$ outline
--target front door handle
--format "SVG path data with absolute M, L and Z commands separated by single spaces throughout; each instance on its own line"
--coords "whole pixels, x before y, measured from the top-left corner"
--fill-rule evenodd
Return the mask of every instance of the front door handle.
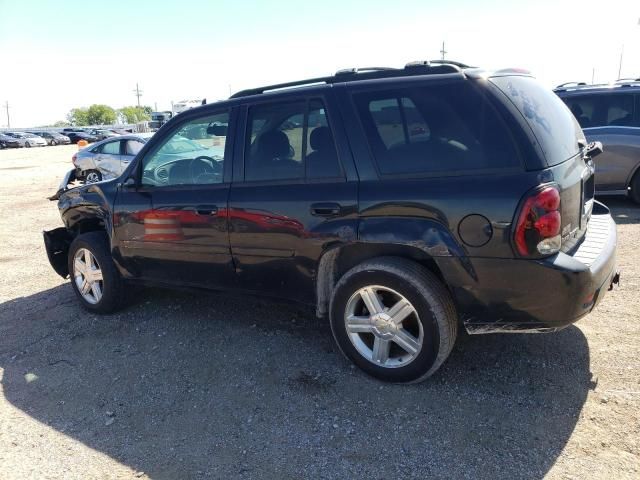
M 328 217 L 335 216 L 339 214 L 341 210 L 341 205 L 337 203 L 315 203 L 311 205 L 311 214 L 315 216 L 319 216 Z
M 195 210 L 198 215 L 209 215 L 209 216 L 217 214 L 218 210 L 217 206 L 213 205 L 202 205 L 195 207 Z

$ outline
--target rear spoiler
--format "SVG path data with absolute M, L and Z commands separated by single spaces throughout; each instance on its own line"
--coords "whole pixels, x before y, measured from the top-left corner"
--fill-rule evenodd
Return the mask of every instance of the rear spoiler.
M 68 190 L 74 188 L 79 185 L 69 185 L 77 180 L 76 173 L 76 169 L 72 169 L 66 173 L 61 183 L 60 184 L 56 193 L 48 198 L 48 200 L 53 201 L 58 200 L 61 195 Z

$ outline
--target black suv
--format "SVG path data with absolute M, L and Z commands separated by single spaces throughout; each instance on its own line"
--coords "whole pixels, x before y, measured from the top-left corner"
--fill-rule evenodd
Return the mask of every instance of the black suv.
M 279 297 L 314 305 L 319 317 L 329 317 L 335 339 L 346 356 L 371 375 L 394 382 L 418 381 L 432 374 L 451 353 L 460 323 L 471 333 L 560 330 L 590 312 L 616 280 L 616 228 L 607 208 L 595 200 L 592 155 L 601 151 L 597 145 L 588 145 L 571 112 L 553 92 L 544 88 L 525 72 L 513 70 L 490 72 L 453 65 L 424 62 L 399 69 L 343 70 L 332 76 L 242 91 L 228 100 L 189 110 L 170 120 L 141 150 L 119 179 L 68 189 L 69 173 L 56 197 L 65 227 L 43 234 L 52 268 L 70 281 L 82 306 L 93 312 L 110 312 L 124 304 L 127 282 L 238 291 Z

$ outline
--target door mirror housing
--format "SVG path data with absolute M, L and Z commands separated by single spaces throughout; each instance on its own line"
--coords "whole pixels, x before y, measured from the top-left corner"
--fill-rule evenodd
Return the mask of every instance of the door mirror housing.
M 208 135 L 221 136 L 226 136 L 227 134 L 228 127 L 227 125 L 217 124 L 212 124 L 207 127 L 206 132 Z
M 133 176 L 129 176 L 123 181 L 119 183 L 118 182 L 118 187 L 121 188 L 128 189 L 132 189 L 136 187 L 137 183 L 134 177 Z

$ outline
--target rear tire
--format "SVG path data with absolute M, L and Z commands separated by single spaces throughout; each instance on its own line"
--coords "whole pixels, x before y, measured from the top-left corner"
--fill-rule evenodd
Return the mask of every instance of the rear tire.
M 634 175 L 630 183 L 631 191 L 630 189 L 629 196 L 635 203 L 640 204 L 640 167 Z
M 88 183 L 94 183 L 98 182 L 102 180 L 102 173 L 97 170 L 90 170 L 86 172 L 85 177 L 85 182 Z
M 339 281 L 335 288 L 330 307 L 331 327 L 335 339 L 342 352 L 361 369 L 370 375 L 384 381 L 403 383 L 422 381 L 434 373 L 448 357 L 455 343 L 458 325 L 455 307 L 448 291 L 435 275 L 420 265 L 407 259 L 391 257 L 380 257 L 365 262 L 349 270 Z M 370 309 L 378 312 L 371 316 Z
M 111 255 L 108 236 L 105 232 L 98 231 L 82 234 L 76 237 L 70 245 L 68 257 L 68 266 L 73 290 L 83 307 L 90 312 L 99 313 L 111 313 L 123 307 L 127 302 L 124 286 L 124 282 L 117 269 Z
M 30 142 L 26 141 L 28 142 L 25 142 L 25 146 L 26 148 L 30 148 L 31 146 Z

